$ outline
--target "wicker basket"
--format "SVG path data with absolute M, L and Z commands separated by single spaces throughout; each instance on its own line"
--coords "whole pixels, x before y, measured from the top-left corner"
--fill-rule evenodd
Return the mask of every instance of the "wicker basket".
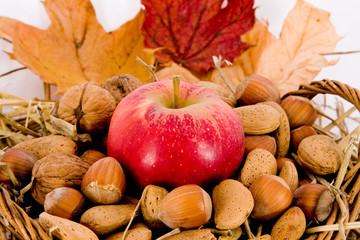
M 312 224 L 308 227 L 304 236 L 308 239 L 357 239 L 360 234 L 360 222 L 355 222 L 359 219 L 360 207 L 360 175 L 359 171 L 360 167 L 360 163 L 358 160 L 358 139 L 360 132 L 360 126 L 351 133 L 337 139 L 338 142 L 345 153 L 345 157 L 340 170 L 334 179 L 325 179 L 319 176 L 310 174 L 310 177 L 316 181 L 330 188 L 336 196 L 336 201 L 331 214 L 326 223 L 321 226 Z M 0 187 L 0 212 L 2 216 L 0 218 L 0 239 L 9 239 L 10 234 L 13 239 L 51 239 L 44 231 L 36 221 L 30 218 L 24 210 L 12 200 L 9 193 L 5 188 Z M 284 96 L 291 95 L 297 95 L 306 97 L 311 99 L 318 94 L 331 94 L 336 95 L 353 104 L 354 108 L 360 111 L 360 91 L 338 81 L 323 80 L 321 81 L 315 81 L 308 85 L 301 85 L 297 91 L 290 92 Z M 324 131 L 325 135 L 330 128 L 337 126 L 350 115 L 351 110 L 341 116 L 337 119 L 332 121 L 331 126 Z

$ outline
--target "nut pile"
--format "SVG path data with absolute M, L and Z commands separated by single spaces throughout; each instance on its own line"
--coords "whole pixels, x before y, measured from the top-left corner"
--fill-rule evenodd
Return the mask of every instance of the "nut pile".
M 241 168 L 233 179 L 226 179 L 211 188 L 203 188 L 197 185 L 190 184 L 171 189 L 149 184 L 142 192 L 141 196 L 127 196 L 126 174 L 117 160 L 93 148 L 59 135 L 49 135 L 28 140 L 9 149 L 2 155 L 0 177 L 1 184 L 9 189 L 19 189 L 31 182 L 30 191 L 21 197 L 29 197 L 36 201 L 30 208 L 37 208 L 39 225 L 50 236 L 61 239 L 168 239 L 297 239 L 316 236 L 305 232 L 308 226 L 316 226 L 327 221 L 337 206 L 335 191 L 325 179 L 338 173 L 344 158 L 344 151 L 332 138 L 316 130 L 313 125 L 317 117 L 317 112 L 308 99 L 291 95 L 281 100 L 278 89 L 268 79 L 252 74 L 237 87 L 235 95 L 215 83 L 197 83 L 217 94 L 237 112 L 242 121 L 245 134 L 245 154 Z M 124 76 L 119 78 L 112 78 L 102 87 L 90 82 L 70 88 L 60 101 L 58 112 L 59 117 L 78 126 L 79 131 L 94 134 L 105 131 L 117 102 L 141 84 L 134 77 Z M 20 233 L 7 233 L 16 237 L 20 235 L 25 239 L 26 232 Z M 97 102 L 101 96 L 101 104 L 94 103 L 95 95 Z M 48 239 L 43 236 L 37 235 L 37 239 Z

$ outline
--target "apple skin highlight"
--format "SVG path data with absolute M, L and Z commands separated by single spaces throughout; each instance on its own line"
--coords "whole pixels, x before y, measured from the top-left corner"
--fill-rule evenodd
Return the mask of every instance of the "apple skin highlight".
M 126 176 L 136 183 L 138 187 L 143 188 L 151 183 L 172 188 L 186 184 L 197 184 L 201 186 L 206 186 L 234 176 L 242 162 L 244 151 L 244 134 L 241 120 L 235 111 L 213 93 L 206 89 L 181 81 L 180 85 L 179 108 L 172 108 L 174 100 L 173 82 L 169 79 L 147 84 L 133 91 L 120 102 L 115 111 L 111 120 L 108 136 L 108 155 L 118 160 L 125 171 Z

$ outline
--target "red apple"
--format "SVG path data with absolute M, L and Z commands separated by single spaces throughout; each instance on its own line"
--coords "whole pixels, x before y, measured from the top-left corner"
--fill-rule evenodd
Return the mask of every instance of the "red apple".
M 197 184 L 201 186 L 206 186 L 233 176 L 238 169 L 242 161 L 244 152 L 244 134 L 241 120 L 234 110 L 213 93 L 206 89 L 181 81 L 178 91 L 174 90 L 175 85 L 170 79 L 157 82 L 146 84 L 127 95 L 118 105 L 111 120 L 108 135 L 108 155 L 117 159 L 123 167 L 126 175 L 142 188 L 149 184 L 157 184 L 162 186 L 175 187 L 187 184 Z

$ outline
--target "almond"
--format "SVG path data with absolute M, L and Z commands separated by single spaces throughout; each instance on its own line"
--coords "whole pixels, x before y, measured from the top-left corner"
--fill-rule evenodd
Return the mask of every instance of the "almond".
M 287 154 L 289 150 L 290 146 L 290 125 L 289 120 L 286 113 L 282 107 L 278 103 L 274 102 L 271 102 L 267 101 L 269 102 L 264 102 L 259 104 L 264 104 L 272 107 L 276 109 L 280 114 L 280 124 L 278 128 L 276 129 L 274 134 L 276 141 L 277 149 L 275 157 L 285 157 Z
M 292 162 L 288 161 L 285 161 L 280 171 L 279 176 L 280 177 L 284 179 L 287 184 L 288 184 L 291 191 L 294 192 L 297 188 L 299 183 L 298 174 L 296 167 Z
M 259 148 L 251 151 L 247 156 L 243 167 L 238 178 L 239 181 L 243 183 L 247 188 L 259 177 L 266 174 L 273 175 L 277 174 L 277 163 L 275 157 L 268 151 L 264 149 Z
M 253 209 L 254 205 L 254 201 L 250 191 L 240 182 L 236 180 L 231 179 L 227 179 L 222 181 L 219 185 L 215 186 L 213 190 L 212 196 L 214 208 L 214 219 L 216 228 L 225 230 L 228 229 L 234 229 L 238 227 L 243 224 L 250 214 Z
M 62 239 L 81 240 L 85 239 L 90 240 L 99 240 L 95 233 L 88 228 L 79 223 L 63 218 L 51 215 L 45 212 L 44 212 L 39 215 L 39 221 L 41 226 L 50 236 L 54 236 L 57 239 Z
M 285 212 L 281 216 L 276 222 L 273 227 L 271 231 L 271 239 L 274 240 L 281 240 L 285 239 L 294 240 L 300 239 L 303 234 L 304 234 L 306 226 L 306 220 L 305 216 L 303 212 L 300 208 L 295 206 L 296 207 L 292 207 Z
M 250 105 L 234 108 L 234 109 L 240 117 L 241 121 L 242 121 L 243 127 L 245 134 L 251 134 L 258 135 L 270 133 L 278 128 L 281 122 L 281 114 L 274 107 L 262 104 L 257 104 L 255 105 Z

